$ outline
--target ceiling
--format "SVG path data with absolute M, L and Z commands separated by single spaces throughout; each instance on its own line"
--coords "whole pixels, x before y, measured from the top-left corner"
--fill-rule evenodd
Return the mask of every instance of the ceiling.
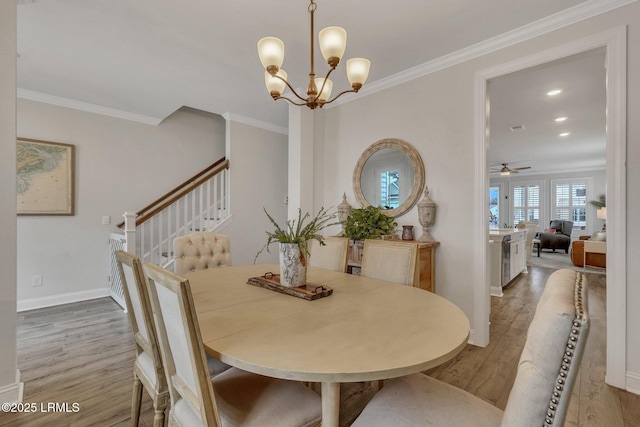
M 606 151 L 605 110 L 606 105 L 605 66 L 605 53 L 603 48 L 541 65 L 494 79 L 489 82 L 490 114 L 490 142 L 489 159 L 490 169 L 500 169 L 502 163 L 507 163 L 510 168 L 527 167 L 531 169 L 519 171 L 519 175 L 540 174 L 606 169 Z M 553 96 L 546 95 L 552 89 L 563 89 L 560 94 Z M 555 118 L 566 117 L 563 122 L 556 122 Z M 498 177 L 500 173 L 493 173 L 491 177 Z M 559 135 L 569 131 L 567 136 Z
M 288 106 L 284 101 L 273 102 L 264 87 L 264 71 L 257 56 L 256 43 L 261 37 L 271 35 L 281 38 L 286 46 L 284 67 L 294 87 L 304 87 L 309 73 L 309 18 L 307 0 L 235 0 L 231 1 L 195 0 L 18 0 L 18 89 L 24 93 L 98 106 L 160 121 L 184 106 L 219 114 L 229 113 L 287 128 Z M 346 59 L 355 56 L 370 58 L 372 64 L 368 82 L 357 96 L 366 96 L 368 87 L 391 80 L 411 69 L 537 21 L 542 22 L 549 16 L 594 3 L 615 3 L 611 0 L 542 0 L 523 2 L 507 0 L 386 1 L 376 0 L 317 0 L 316 31 L 330 25 L 343 26 L 348 32 Z M 594 112 L 583 109 L 594 104 L 600 115 L 604 110 L 604 91 L 586 92 L 593 80 L 602 78 L 602 57 L 587 54 L 581 61 L 600 62 L 595 77 L 588 74 L 584 65 L 568 63 L 497 79 L 492 84 L 491 165 L 507 162 L 512 166 L 533 165 L 533 159 L 524 146 L 551 144 L 544 152 L 546 160 L 560 158 L 567 166 L 570 159 L 603 154 L 603 120 L 590 120 Z M 552 135 L 558 126 L 548 125 L 549 115 L 556 113 L 539 91 L 552 83 L 574 85 L 564 95 L 581 95 L 557 112 L 566 111 L 573 134 L 567 141 L 580 140 L 583 148 L 560 149 Z M 341 63 L 333 76 L 335 93 L 349 86 Z M 317 51 L 316 72 L 321 76 L 328 68 Z M 527 129 L 520 133 L 511 132 L 508 127 L 522 123 Z

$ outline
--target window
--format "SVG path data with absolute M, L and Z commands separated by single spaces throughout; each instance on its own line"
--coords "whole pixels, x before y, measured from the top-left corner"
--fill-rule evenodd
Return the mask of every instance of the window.
M 556 180 L 552 181 L 552 188 L 554 189 L 553 202 L 554 204 L 552 212 L 554 219 L 566 220 L 573 221 L 573 229 L 586 230 L 587 226 L 587 193 L 590 192 L 590 184 L 589 179 L 571 179 L 569 180 Z
M 500 228 L 500 186 L 493 186 L 489 188 L 489 220 L 490 228 Z
M 540 184 L 536 183 L 537 184 L 515 184 L 513 187 L 513 219 L 514 225 L 518 224 L 521 221 L 529 221 L 539 225 L 540 215 Z
M 398 208 L 400 204 L 400 190 L 399 186 L 400 172 L 397 170 L 388 170 L 380 173 L 381 206 L 384 209 L 391 209 Z

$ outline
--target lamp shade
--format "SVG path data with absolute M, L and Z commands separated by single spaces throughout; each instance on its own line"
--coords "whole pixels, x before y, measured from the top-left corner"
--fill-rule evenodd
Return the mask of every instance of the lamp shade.
M 281 67 L 284 59 L 284 43 L 280 39 L 273 37 L 264 37 L 257 43 L 259 57 L 264 68 L 271 66 Z
M 343 28 L 334 26 L 325 28 L 319 32 L 319 42 L 321 51 L 325 60 L 328 61 L 331 57 L 341 59 L 344 54 L 346 46 L 346 39 L 347 35 L 345 30 Z
M 606 207 L 602 207 L 597 210 L 597 218 L 602 220 L 606 220 Z
M 368 77 L 370 66 L 370 60 L 363 58 L 352 58 L 347 61 L 347 74 L 349 82 L 352 86 L 357 85 L 363 85 Z
M 324 78 L 315 78 L 315 84 L 319 92 L 322 89 L 317 98 L 318 101 L 326 102 L 330 97 L 332 90 L 332 81 L 327 78 L 324 84 L 324 89 L 323 86 Z
M 273 76 L 266 71 L 265 72 L 265 83 L 268 91 L 271 95 L 274 92 L 276 92 L 278 96 L 282 94 L 284 90 L 286 85 L 285 81 L 282 80 Z M 287 79 L 287 73 L 281 69 L 275 74 L 285 80 Z

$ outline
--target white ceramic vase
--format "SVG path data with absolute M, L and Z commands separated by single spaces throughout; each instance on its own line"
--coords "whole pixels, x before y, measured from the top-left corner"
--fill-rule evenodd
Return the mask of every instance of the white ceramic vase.
M 306 253 L 301 252 L 299 245 L 296 243 L 279 243 L 280 282 L 281 285 L 287 287 L 295 287 L 304 286 L 306 283 Z

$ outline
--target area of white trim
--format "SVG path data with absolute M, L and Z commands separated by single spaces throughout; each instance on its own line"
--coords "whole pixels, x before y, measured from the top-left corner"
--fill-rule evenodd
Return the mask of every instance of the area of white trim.
M 477 72 L 475 82 L 476 94 L 475 103 L 475 205 L 474 250 L 477 255 L 474 270 L 474 277 L 485 277 L 485 282 L 478 281 L 474 291 L 474 326 L 483 337 L 488 335 L 490 304 L 488 300 L 488 271 L 486 261 L 486 240 L 488 224 L 485 217 L 488 207 L 488 190 L 487 83 L 490 79 L 568 56 L 602 47 L 606 47 L 607 89 L 606 123 L 607 131 L 607 235 L 607 249 L 608 255 L 607 282 L 616 286 L 607 286 L 607 334 L 606 383 L 626 390 L 626 354 L 627 312 L 626 291 L 627 287 L 626 266 L 626 104 L 626 26 L 621 26 L 504 64 Z M 613 212 L 609 216 L 609 205 Z
M 366 84 L 359 93 L 359 97 L 343 97 L 324 107 L 326 109 L 349 102 L 362 97 L 376 93 L 444 69 L 544 34 L 638 1 L 639 0 L 592 0 L 580 4 L 526 25 L 443 56 L 379 80 Z
M 15 383 L 1 387 L 0 388 L 0 403 L 17 403 L 22 402 L 23 396 L 24 383 L 20 381 L 20 371 L 16 368 L 16 378 Z
M 489 345 L 490 332 L 489 328 L 490 324 L 490 272 L 488 268 L 489 225 L 485 213 L 489 211 L 488 191 L 489 184 L 488 143 L 488 108 L 487 85 L 488 80 L 483 73 L 477 73 L 475 79 L 475 87 L 474 98 L 475 112 L 474 129 L 476 166 L 474 170 L 474 181 L 476 185 L 474 196 L 474 235 L 473 241 L 474 249 L 473 276 L 480 279 L 475 281 L 473 292 L 474 308 L 473 312 L 472 325 L 477 331 L 477 342 L 473 343 L 483 347 Z
M 34 91 L 18 88 L 17 93 L 18 98 L 30 100 L 39 102 L 73 109 L 102 115 L 141 123 L 156 126 L 162 122 L 164 118 L 158 118 L 120 110 L 95 104 L 83 102 L 58 96 L 50 95 Z
M 627 380 L 626 383 L 627 385 L 626 390 L 630 392 L 635 394 L 640 395 L 640 374 L 631 372 L 627 372 L 626 376 Z
M 233 113 L 226 112 L 221 116 L 227 120 L 232 121 L 267 130 L 273 132 L 285 135 L 288 135 L 289 131 L 288 128 L 279 126 L 266 122 Z
M 36 298 L 20 300 L 17 301 L 17 312 L 19 312 L 36 309 L 76 302 L 88 300 L 105 297 L 109 297 L 110 293 L 109 287 L 103 287 L 105 288 L 100 288 L 82 291 Z

